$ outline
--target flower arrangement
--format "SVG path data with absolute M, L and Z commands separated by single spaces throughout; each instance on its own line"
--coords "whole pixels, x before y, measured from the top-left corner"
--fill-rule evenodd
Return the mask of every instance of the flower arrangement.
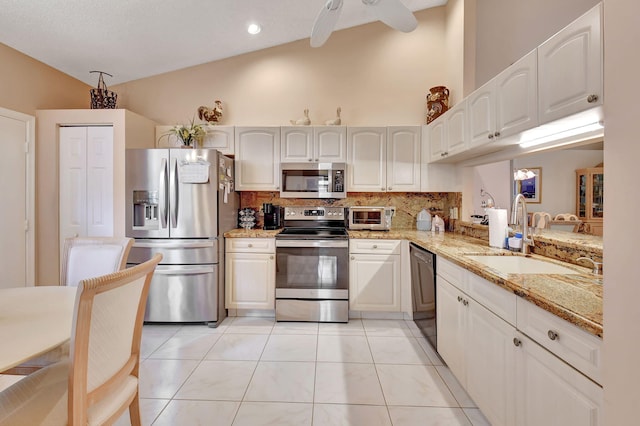
M 195 124 L 193 118 L 189 124 L 190 125 L 177 125 L 172 128 L 165 136 L 175 135 L 180 141 L 184 146 L 196 147 L 196 142 L 201 142 L 206 134 L 206 132 L 203 127 L 199 124 Z

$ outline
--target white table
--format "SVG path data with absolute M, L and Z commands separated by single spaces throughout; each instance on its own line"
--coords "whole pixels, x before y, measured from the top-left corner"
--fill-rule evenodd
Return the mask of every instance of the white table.
M 7 370 L 53 349 L 69 340 L 71 335 L 72 321 L 77 287 L 51 286 L 40 286 L 38 287 L 27 287 L 0 289 L 0 372 Z

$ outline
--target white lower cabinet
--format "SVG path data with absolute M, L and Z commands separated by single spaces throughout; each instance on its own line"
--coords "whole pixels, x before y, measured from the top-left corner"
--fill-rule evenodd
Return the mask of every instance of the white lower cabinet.
M 573 368 L 524 335 L 519 335 L 519 341 L 520 345 L 516 359 L 517 383 L 517 420 L 515 424 L 525 426 L 536 426 L 540 425 L 559 426 L 569 425 L 592 426 L 602 425 L 603 389 Z
M 253 239 L 226 239 L 225 271 L 225 308 L 230 309 L 275 309 L 275 239 Z
M 350 240 L 349 288 L 350 310 L 359 311 L 400 312 L 401 308 L 400 240 Z
M 438 352 L 461 384 L 493 426 L 506 425 L 583 425 L 594 426 L 602 424 L 603 391 L 599 385 L 576 369 L 580 368 L 593 378 L 598 378 L 599 339 L 554 316 L 559 323 L 546 318 L 550 314 L 503 289 L 448 261 L 438 258 L 437 271 L 437 326 Z M 525 334 L 537 329 L 531 325 L 532 319 L 546 329 L 543 344 L 549 346 L 549 351 Z M 571 345 L 572 350 L 562 347 L 560 340 Z M 525 312 L 527 321 L 521 319 Z M 592 360 L 592 364 L 586 364 L 587 359 Z M 520 331 L 521 323 L 526 330 Z
M 456 377 L 493 425 L 515 425 L 515 347 L 512 342 L 516 329 L 445 280 L 438 276 L 436 293 L 437 300 L 438 351 Z

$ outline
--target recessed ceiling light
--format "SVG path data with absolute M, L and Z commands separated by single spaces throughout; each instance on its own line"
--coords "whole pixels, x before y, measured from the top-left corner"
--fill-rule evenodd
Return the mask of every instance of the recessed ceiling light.
M 253 23 L 249 25 L 247 29 L 248 33 L 254 35 L 260 33 L 261 29 L 260 25 Z

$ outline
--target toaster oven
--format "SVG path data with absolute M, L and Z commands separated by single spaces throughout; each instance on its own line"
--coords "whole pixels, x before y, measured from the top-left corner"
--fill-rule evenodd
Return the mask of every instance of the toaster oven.
M 349 229 L 356 230 L 381 230 L 383 231 L 390 230 L 392 218 L 395 213 L 395 207 L 371 206 L 354 206 L 349 208 Z

